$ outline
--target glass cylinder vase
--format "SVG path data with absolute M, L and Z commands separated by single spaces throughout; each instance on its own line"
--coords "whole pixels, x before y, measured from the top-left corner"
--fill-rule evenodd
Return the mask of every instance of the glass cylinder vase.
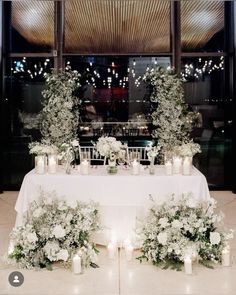
M 49 155 L 48 156 L 48 173 L 53 174 L 55 174 L 57 171 L 58 162 L 58 158 L 56 154 L 51 154 Z
M 46 171 L 46 156 L 44 155 L 39 155 L 35 157 L 35 172 L 38 174 L 44 174 Z
M 187 156 L 189 157 L 184 157 L 183 160 L 183 171 L 182 169 L 183 175 L 191 175 L 192 173 L 192 157 Z
M 153 156 L 150 160 L 149 170 L 149 174 L 154 175 L 155 173 L 155 159 Z
M 118 171 L 116 160 L 117 159 L 108 159 L 107 173 L 108 172 L 110 174 L 116 174 Z

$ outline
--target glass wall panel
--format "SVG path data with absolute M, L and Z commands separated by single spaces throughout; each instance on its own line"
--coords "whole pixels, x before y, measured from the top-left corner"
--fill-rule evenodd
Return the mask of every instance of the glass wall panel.
M 28 145 L 29 143 L 40 139 L 40 134 L 39 130 L 40 118 L 38 114 L 42 107 L 42 95 L 41 93 L 44 88 L 45 83 L 43 75 L 45 72 L 49 72 L 53 65 L 52 59 L 38 58 L 14 58 L 7 61 L 7 74 L 5 80 L 6 88 L 4 106 L 4 117 L 2 121 L 4 124 L 4 134 L 2 134 L 4 176 L 3 183 L 5 187 L 13 189 L 18 189 L 25 174 L 33 168 L 33 159 L 29 152 Z
M 215 51 L 215 52 L 224 50 L 224 1 L 181 1 L 181 41 L 182 51 L 189 52 L 205 51 L 208 52 Z
M 52 50 L 54 41 L 54 1 L 12 1 L 11 12 L 11 38 L 12 42 L 10 46 L 12 52 L 49 52 Z
M 232 131 L 232 101 L 225 94 L 225 88 L 224 84 L 225 76 L 225 64 L 223 56 L 222 57 L 206 58 L 186 58 L 182 59 L 182 75 L 185 81 L 184 86 L 186 99 L 192 110 L 196 112 L 197 117 L 192 135 L 196 142 L 200 143 L 202 148 L 202 152 L 197 159 L 197 165 L 207 178 L 210 186 L 215 187 L 222 187 L 227 184 L 227 175 L 230 165 L 230 159 Z
M 72 0 L 70 1 L 65 1 L 65 48 L 66 52 L 72 52 L 86 54 L 92 54 L 101 53 L 106 54 L 111 53 L 120 54 L 145 53 L 170 52 L 170 3 L 167 1 L 145 0 L 141 1 L 125 0 L 101 0 L 97 1 L 91 0 Z
M 151 110 L 150 95 L 146 84 L 141 80 L 147 68 L 151 68 L 158 65 L 165 67 L 170 66 L 170 57 L 95 57 L 86 57 L 67 57 L 66 64 L 79 71 L 82 76 L 81 82 L 83 86 L 80 95 L 82 101 L 81 110 L 81 126 L 86 126 L 87 132 L 83 132 L 82 135 L 88 135 L 106 133 L 106 135 L 126 136 L 130 134 L 138 136 L 150 136 L 150 127 L 151 123 L 150 114 Z M 130 128 L 126 131 L 128 124 Z

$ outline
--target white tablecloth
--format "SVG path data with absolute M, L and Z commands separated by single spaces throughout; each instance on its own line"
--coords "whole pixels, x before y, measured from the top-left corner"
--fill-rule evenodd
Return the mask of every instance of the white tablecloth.
M 120 169 L 116 175 L 108 175 L 104 166 L 99 166 L 90 170 L 90 175 L 80 175 L 77 170 L 68 175 L 64 171 L 60 171 L 55 174 L 45 174 L 43 175 L 35 174 L 34 170 L 30 171 L 25 177 L 19 193 L 15 208 L 17 212 L 16 226 L 21 225 L 23 215 L 27 210 L 29 203 L 38 197 L 40 189 L 47 191 L 57 191 L 58 197 L 62 197 L 71 202 L 75 200 L 86 201 L 92 200 L 100 204 L 101 223 L 106 228 L 94 238 L 97 243 L 106 244 L 113 234 L 119 241 L 126 238 L 133 239 L 134 235 L 134 229 L 136 225 L 136 217 L 143 216 L 145 209 L 150 204 L 149 197 L 150 195 L 163 201 L 167 195 L 174 193 L 177 195 L 192 192 L 198 201 L 205 201 L 210 197 L 206 179 L 195 167 L 191 176 L 178 175 L 166 176 L 164 166 L 157 166 L 155 175 L 149 175 L 148 169 L 144 170 L 138 175 L 131 175 L 131 170 Z

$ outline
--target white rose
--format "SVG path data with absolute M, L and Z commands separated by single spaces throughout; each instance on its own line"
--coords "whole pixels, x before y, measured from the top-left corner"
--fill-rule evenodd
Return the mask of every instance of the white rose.
M 69 254 L 67 250 L 64 249 L 60 250 L 57 254 L 57 260 L 61 260 L 66 261 L 68 260 Z
M 178 229 L 179 229 L 183 226 L 182 222 L 181 222 L 178 220 L 174 220 L 172 223 L 172 227 Z
M 38 239 L 36 233 L 34 232 L 35 233 L 30 233 L 27 235 L 27 239 L 29 242 L 30 243 L 34 243 L 38 241 Z
M 216 245 L 220 243 L 221 239 L 220 234 L 217 232 L 211 232 L 210 235 L 210 242 L 212 245 Z
M 33 213 L 33 217 L 37 218 L 41 216 L 43 212 L 41 208 L 37 208 Z
M 56 225 L 53 229 L 52 234 L 57 238 L 62 238 L 64 237 L 66 233 L 65 234 L 65 229 L 61 227 L 63 226 L 59 225 Z
M 162 228 L 164 228 L 168 226 L 168 224 L 169 226 L 168 219 L 164 217 L 165 218 L 160 218 L 158 223 L 159 223 Z
M 166 245 L 167 241 L 167 233 L 163 232 L 164 233 L 159 233 L 157 237 L 159 243 L 163 245 Z
M 78 140 L 74 140 L 71 142 L 72 146 L 77 147 L 79 146 L 79 144 Z

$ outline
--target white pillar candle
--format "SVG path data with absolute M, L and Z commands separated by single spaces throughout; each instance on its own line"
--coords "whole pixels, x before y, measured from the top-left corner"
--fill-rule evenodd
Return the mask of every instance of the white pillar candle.
M 140 166 L 138 161 L 135 159 L 132 163 L 132 174 L 134 175 L 138 175 L 140 170 Z
M 230 266 L 230 249 L 231 248 L 227 247 L 223 249 L 222 252 L 222 265 L 228 267 L 226 266 Z
M 86 175 L 90 174 L 89 173 L 89 164 L 88 160 L 83 160 L 80 165 L 80 170 L 81 174 Z
M 37 156 L 35 159 L 35 169 L 36 173 L 40 174 L 44 174 L 45 172 L 45 157 L 43 156 Z
M 57 167 L 57 163 L 56 156 L 54 155 L 49 155 L 48 160 L 48 173 L 52 173 L 50 174 L 56 173 Z
M 186 256 L 184 259 L 184 263 L 185 273 L 189 275 L 192 274 L 192 261 L 190 256 Z
M 116 254 L 116 244 L 112 242 L 110 242 L 107 247 L 108 251 L 108 255 L 110 259 L 114 259 Z
M 79 255 L 77 254 L 73 257 L 72 262 L 72 270 L 74 274 L 80 274 L 81 272 L 81 259 Z
M 172 175 L 172 163 L 169 161 L 168 160 L 165 164 L 165 167 L 166 175 Z
M 130 244 L 128 245 L 126 245 L 125 249 L 126 259 L 127 261 L 131 261 L 132 259 L 133 251 L 134 249 L 132 245 Z
M 173 159 L 173 173 L 176 174 L 180 174 L 181 172 L 182 161 L 181 157 L 175 156 Z
M 184 158 L 183 165 L 183 175 L 191 175 L 192 163 L 190 159 L 188 158 Z

